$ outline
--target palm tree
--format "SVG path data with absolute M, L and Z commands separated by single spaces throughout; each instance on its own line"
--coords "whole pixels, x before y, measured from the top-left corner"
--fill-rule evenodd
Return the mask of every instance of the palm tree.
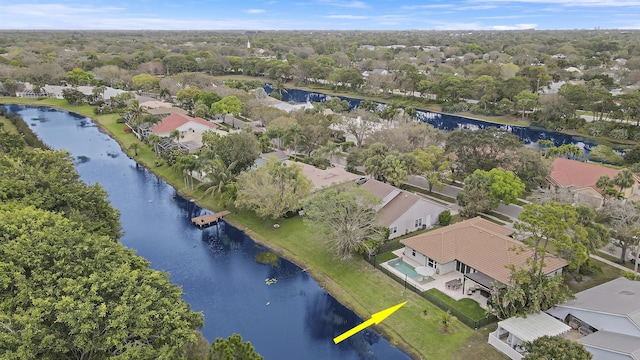
M 328 158 L 329 162 L 333 162 L 334 159 L 340 159 L 344 158 L 344 156 L 339 145 L 336 143 L 331 141 L 327 141 L 327 144 L 318 149 L 315 153 L 320 157 L 324 157 Z
M 280 96 L 280 100 L 282 97 L 282 92 L 287 93 L 286 87 L 285 86 L 285 82 L 283 79 L 279 78 L 280 79 L 277 79 L 273 87 L 273 91 L 277 91 Z
M 103 85 L 98 85 L 100 86 L 95 86 L 92 91 L 92 95 L 93 95 L 96 101 L 99 100 L 104 100 L 104 93 L 106 89 L 107 88 Z
M 603 191 L 607 188 L 612 187 L 614 184 L 613 180 L 607 175 L 602 175 L 597 179 L 596 183 L 596 187 Z
M 137 156 L 138 156 L 138 151 L 140 144 L 140 143 L 136 141 L 136 142 L 133 143 L 129 145 L 128 149 L 134 151 L 134 155 Z
M 130 103 L 125 112 L 125 116 L 129 125 L 134 129 L 137 130 L 139 126 L 142 122 L 144 116 L 149 114 L 148 110 L 144 107 L 139 104 L 139 101 L 134 99 Z
M 448 310 L 446 313 L 444 313 L 440 316 L 439 323 L 442 331 L 448 333 L 450 330 L 454 318 Z
M 628 169 L 624 169 L 616 175 L 613 179 L 613 183 L 618 186 L 620 187 L 620 191 L 624 194 L 624 190 L 628 188 L 632 187 L 635 182 L 635 179 L 633 173 Z
M 171 96 L 170 92 L 168 88 L 161 88 L 159 92 L 159 98 L 164 100 L 165 99 L 168 97 L 170 98 Z
M 302 128 L 296 123 L 289 126 L 285 131 L 283 139 L 287 147 L 289 147 L 289 145 L 293 145 L 292 152 L 289 154 L 296 152 L 299 142 L 303 141 L 306 138 L 302 132 Z
M 602 175 L 597 179 L 596 183 L 596 187 L 601 190 L 604 198 L 603 201 L 603 205 L 605 205 L 607 199 L 613 198 L 620 199 L 624 198 L 624 194 L 613 187 L 616 185 L 615 180 L 610 178 L 608 175 Z
M 183 180 L 186 188 L 193 190 L 193 172 L 197 166 L 197 162 L 195 157 L 191 155 L 184 155 L 176 158 L 174 165 L 172 167 L 174 171 L 180 172 L 183 176 Z
M 235 161 L 227 166 L 219 156 L 215 156 L 213 159 L 209 158 L 203 159 L 200 165 L 205 174 L 206 181 L 200 184 L 199 187 L 205 188 L 204 195 L 211 195 L 212 197 L 218 194 L 223 195 L 226 191 L 231 190 L 231 186 L 235 181 L 234 169 L 235 169 L 237 162 Z
M 159 154 L 158 144 L 162 141 L 162 138 L 156 134 L 152 133 L 146 137 L 146 142 L 153 148 L 156 155 L 157 157 Z
M 169 139 L 174 139 L 179 143 L 181 138 L 184 138 L 184 134 L 181 133 L 177 128 L 170 132 Z

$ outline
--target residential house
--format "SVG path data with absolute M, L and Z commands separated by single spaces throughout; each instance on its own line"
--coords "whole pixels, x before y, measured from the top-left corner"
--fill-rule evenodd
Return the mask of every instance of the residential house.
M 619 278 L 575 294 L 575 299 L 571 300 L 547 310 L 549 314 L 563 321 L 576 329 L 585 336 L 577 340 L 592 354 L 594 360 L 640 359 L 640 281 L 634 281 L 621 277 Z
M 390 239 L 418 230 L 427 228 L 437 224 L 439 215 L 448 208 L 416 194 L 400 189 L 388 184 L 372 179 L 368 179 L 361 186 L 368 190 L 382 202 L 378 207 L 378 226 L 386 227 L 390 229 Z
M 169 137 L 176 129 L 180 135 L 180 139 L 177 139 L 179 143 L 184 145 L 180 147 L 188 148 L 189 152 L 197 152 L 202 146 L 202 133 L 208 130 L 215 131 L 217 127 L 217 125 L 204 119 L 196 117 L 196 118 L 191 117 L 177 113 L 173 113 L 163 119 L 158 123 L 149 129 L 151 132 L 161 137 Z
M 510 237 L 512 230 L 479 217 L 467 220 L 401 240 L 404 247 L 403 256 L 420 264 L 435 269 L 436 273 L 443 275 L 454 271 L 459 273 L 464 277 L 463 284 L 468 280 L 480 286 L 481 291 L 488 292 L 494 285 L 509 284 L 510 273 L 509 266 L 513 265 L 516 269 L 526 267 L 526 260 L 532 257 L 533 251 L 522 243 Z M 549 255 L 545 259 L 544 273 L 548 275 L 560 274 L 567 263 L 562 259 Z
M 308 164 L 287 160 L 284 161 L 286 165 L 295 164 L 299 165 L 302 169 L 302 173 L 312 182 L 313 186 L 312 192 L 314 192 L 323 188 L 341 184 L 361 178 L 363 176 L 346 171 L 342 166 L 336 166 L 325 169 L 320 169 Z
M 556 158 L 552 164 L 552 170 L 550 174 L 547 178 L 552 187 L 557 189 L 562 188 L 571 190 L 574 194 L 574 202 L 578 204 L 587 204 L 596 207 L 600 207 L 604 201 L 604 197 L 601 190 L 595 186 L 599 177 L 606 175 L 612 179 L 622 171 L 600 165 L 562 158 Z M 628 199 L 637 199 L 638 195 L 640 179 L 634 174 L 635 183 L 628 189 L 623 189 L 624 197 Z
M 572 328 L 566 324 L 543 312 L 537 313 L 529 314 L 525 317 L 512 317 L 499 322 L 496 330 L 488 335 L 488 342 L 498 350 L 508 356 L 513 360 L 519 360 L 523 358 L 525 354 L 523 343 L 533 341 L 543 336 L 562 336 L 568 333 Z
M 63 89 L 75 89 L 83 93 L 85 97 L 93 96 L 94 86 L 76 86 L 78 87 L 68 86 L 46 85 L 41 88 L 41 93 L 45 93 L 47 97 L 53 97 L 59 99 L 63 99 Z M 105 87 L 104 92 L 100 95 L 102 96 L 102 100 L 108 103 L 112 97 L 128 92 L 124 90 L 117 89 L 110 87 Z
M 370 75 L 376 75 L 385 76 L 389 74 L 389 70 L 377 68 L 370 71 L 366 71 L 362 72 L 362 74 L 364 77 L 368 77 Z

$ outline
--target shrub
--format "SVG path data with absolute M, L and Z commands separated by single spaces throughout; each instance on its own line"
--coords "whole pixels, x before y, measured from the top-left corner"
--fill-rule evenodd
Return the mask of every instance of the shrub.
M 260 252 L 262 253 L 258 253 L 255 257 L 255 261 L 261 264 L 269 264 L 275 267 L 277 267 L 279 262 L 279 258 L 276 254 L 269 252 Z
M 351 148 L 355 147 L 355 144 L 351 141 L 346 141 L 340 145 L 343 152 L 346 152 Z
M 446 211 L 441 212 L 438 217 L 438 222 L 439 220 L 440 225 L 445 226 L 449 225 L 450 222 L 452 217 L 451 214 L 452 213 L 448 210 L 444 210 Z

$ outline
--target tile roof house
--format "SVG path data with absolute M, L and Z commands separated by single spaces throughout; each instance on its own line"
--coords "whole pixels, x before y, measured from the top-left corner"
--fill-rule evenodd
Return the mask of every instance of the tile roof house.
M 571 300 L 547 310 L 549 314 L 577 328 L 582 334 L 587 335 L 578 340 L 586 349 L 592 353 L 594 360 L 607 359 L 631 359 L 640 360 L 640 281 L 634 281 L 621 277 L 575 294 L 575 299 Z
M 434 268 L 441 275 L 454 271 L 461 273 L 464 277 L 490 290 L 494 281 L 504 284 L 509 284 L 510 270 L 506 267 L 513 264 L 517 269 L 526 266 L 526 260 L 533 255 L 533 251 L 519 241 L 509 237 L 514 231 L 479 217 L 477 217 L 401 240 L 401 243 L 405 245 L 404 256 L 422 265 Z M 547 275 L 559 274 L 567 264 L 563 259 L 548 255 L 545 260 L 546 265 L 543 271 Z
M 369 179 L 361 185 L 383 202 L 378 207 L 378 226 L 386 227 L 390 229 L 390 239 L 418 230 L 433 226 L 438 223 L 438 216 L 448 208 L 413 193 L 400 189 L 388 184 L 373 179 Z
M 612 179 L 622 170 L 619 170 L 599 165 L 561 158 L 556 158 L 552 164 L 552 170 L 547 179 L 551 186 L 557 188 L 567 188 L 575 191 L 575 202 L 579 204 L 590 204 L 596 207 L 601 206 L 604 198 L 600 189 L 596 188 L 596 182 L 600 176 L 607 175 Z M 640 178 L 634 175 L 636 181 L 632 187 L 624 190 L 624 197 L 630 199 L 638 196 Z
M 313 186 L 312 192 L 323 188 L 341 184 L 361 178 L 361 175 L 348 172 L 343 167 L 337 166 L 329 168 L 323 170 L 308 164 L 299 162 L 295 162 L 288 160 L 284 161 L 287 166 L 291 164 L 296 164 L 300 166 L 304 175 L 312 182 Z
M 198 117 L 194 118 L 178 113 L 173 113 L 163 119 L 157 124 L 150 128 L 151 132 L 161 137 L 169 137 L 174 130 L 178 130 L 181 136 L 180 143 L 184 144 L 188 147 L 190 152 L 194 152 L 198 150 L 202 147 L 202 134 L 204 131 L 211 130 L 216 131 L 217 125 L 204 119 Z

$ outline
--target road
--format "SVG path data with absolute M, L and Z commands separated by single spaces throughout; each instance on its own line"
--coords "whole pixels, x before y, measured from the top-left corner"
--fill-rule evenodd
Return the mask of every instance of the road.
M 495 211 L 497 213 L 516 219 L 518 218 L 523 209 L 521 206 L 515 204 L 505 205 L 501 203 Z M 434 189 L 434 192 L 456 199 L 458 194 L 462 191 L 462 188 L 450 185 L 444 185 L 444 187 L 440 189 Z M 428 182 L 423 177 L 417 176 L 410 176 L 407 184 L 424 189 L 428 189 Z M 453 210 L 459 210 L 459 206 L 456 204 L 451 204 L 449 207 Z

